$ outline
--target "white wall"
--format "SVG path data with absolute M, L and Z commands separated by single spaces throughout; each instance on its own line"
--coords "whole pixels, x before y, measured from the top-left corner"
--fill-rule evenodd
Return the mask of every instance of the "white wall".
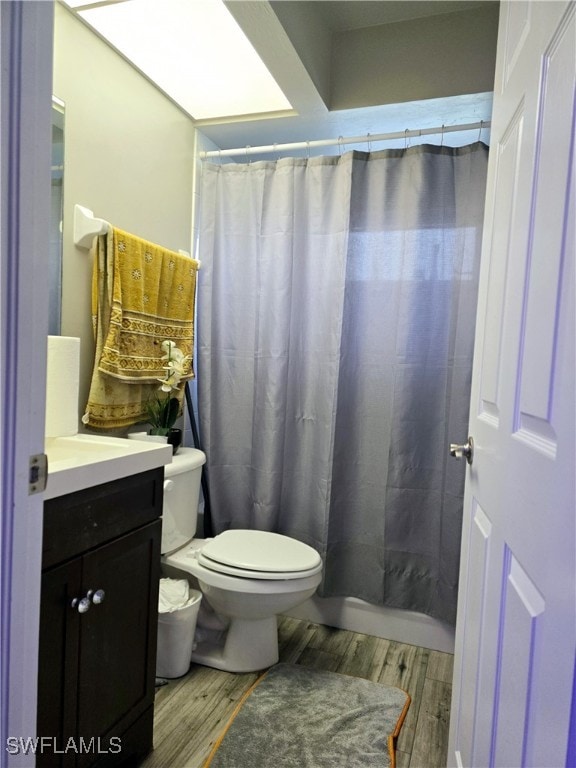
M 493 90 L 499 7 L 497 3 L 486 3 L 484 7 L 412 20 L 341 32 L 334 35 L 332 46 L 332 72 L 330 109 L 339 110 L 487 92 Z
M 62 335 L 79 336 L 81 340 L 81 361 L 79 414 L 83 414 L 89 388 L 93 361 L 90 290 L 92 265 L 88 251 L 76 247 L 73 242 L 73 207 L 76 202 L 93 210 L 95 215 L 146 239 L 175 250 L 192 248 L 192 196 L 195 137 L 194 122 L 64 7 L 56 2 L 54 49 L 54 94 L 65 102 L 65 138 Z

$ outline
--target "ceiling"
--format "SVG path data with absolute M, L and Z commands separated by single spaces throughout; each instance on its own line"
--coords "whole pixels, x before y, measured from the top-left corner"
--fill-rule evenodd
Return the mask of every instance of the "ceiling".
M 492 106 L 492 88 L 475 93 L 464 93 L 385 104 L 373 104 L 337 109 L 330 106 L 330 81 L 334 76 L 334 57 L 337 43 L 345 46 L 349 35 L 375 34 L 391 29 L 390 25 L 417 20 L 424 24 L 432 17 L 484 8 L 489 5 L 497 8 L 497 2 L 464 0 L 281 0 L 246 2 L 242 0 L 224 0 L 227 7 L 262 58 L 294 108 L 297 116 L 250 119 L 232 122 L 199 121 L 199 128 L 219 148 L 271 145 L 289 142 L 372 135 L 382 133 L 490 121 Z M 446 144 L 461 145 L 477 139 L 468 133 L 446 135 Z M 488 141 L 490 132 L 484 129 L 481 139 Z M 400 146 L 405 142 L 399 141 L 385 146 Z M 328 86 L 322 89 L 322 77 Z
M 428 92 L 425 84 L 431 78 L 427 62 L 443 55 L 444 39 L 439 38 L 412 75 L 418 86 L 413 92 L 398 85 L 398 72 L 386 82 L 390 68 L 378 61 L 371 71 L 371 54 L 375 60 L 388 51 L 392 68 L 404 57 L 408 70 L 437 29 L 452 28 L 446 20 L 466 16 L 468 11 L 484 13 L 487 6 L 498 9 L 495 0 L 225 0 L 221 1 L 272 77 L 285 104 L 271 111 L 223 116 L 222 108 L 211 113 L 207 103 L 195 111 L 174 93 L 171 97 L 192 117 L 208 141 L 221 149 L 352 137 L 489 121 L 492 107 L 492 78 L 486 79 L 482 88 L 451 87 L 440 82 Z M 181 15 L 209 0 L 168 0 L 157 6 L 157 0 L 60 0 L 75 8 L 86 24 L 111 12 L 114 21 L 108 22 L 113 33 L 123 26 L 128 46 L 141 35 L 135 33 L 135 23 L 147 5 L 156 15 L 156 29 L 168 24 L 169 9 L 173 10 L 171 34 L 167 35 L 168 47 L 160 59 L 170 62 L 178 58 L 174 41 L 177 35 L 189 49 L 197 48 L 202 37 L 209 47 L 201 66 L 202 78 L 197 78 L 198 65 L 186 82 L 205 86 L 217 65 L 209 62 L 209 53 L 240 70 L 240 59 L 225 48 L 219 51 L 226 19 L 205 24 L 188 18 L 184 24 Z M 97 32 L 145 74 L 146 68 L 109 35 L 95 27 Z M 477 139 L 468 133 L 446 135 L 446 143 L 457 145 Z M 492 39 L 478 31 L 479 39 L 487 40 L 488 64 L 496 35 L 492 22 Z M 394 52 L 399 32 L 405 34 L 406 46 Z M 241 86 L 252 93 L 259 89 L 249 78 Z M 339 82 L 347 82 L 348 93 L 338 93 Z M 360 51 L 358 60 L 348 58 L 353 50 Z M 481 137 L 488 141 L 487 129 Z M 477 38 L 474 27 L 471 40 Z M 376 95 L 368 93 L 376 87 Z
M 279 0 L 288 6 L 298 2 L 314 8 L 316 13 L 321 17 L 325 26 L 332 31 L 343 31 L 404 21 L 441 14 L 458 12 L 482 5 L 482 0 L 427 0 L 353 0 L 346 2 L 342 0 Z M 277 6 L 279 2 L 272 2 L 272 6 Z

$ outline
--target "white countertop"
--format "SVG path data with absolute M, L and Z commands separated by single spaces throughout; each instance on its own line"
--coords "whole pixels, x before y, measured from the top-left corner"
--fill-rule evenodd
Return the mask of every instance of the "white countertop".
M 155 442 L 85 434 L 79 434 L 67 437 L 46 438 L 45 449 L 48 459 L 48 477 L 47 486 L 44 492 L 44 499 L 50 499 L 169 464 L 172 460 L 172 446 Z

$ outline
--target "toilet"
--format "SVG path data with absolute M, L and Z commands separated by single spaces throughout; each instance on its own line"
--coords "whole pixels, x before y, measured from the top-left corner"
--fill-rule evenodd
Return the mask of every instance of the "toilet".
M 190 657 L 192 662 L 231 672 L 251 672 L 270 667 L 278 661 L 277 615 L 295 607 L 314 594 L 322 578 L 322 563 L 319 553 L 311 547 L 290 537 L 274 533 L 254 530 L 228 530 L 211 539 L 195 539 L 201 473 L 206 455 L 197 449 L 182 447 L 165 470 L 162 545 L 162 564 L 165 571 L 181 571 L 196 578 L 203 597 L 214 611 L 214 625 L 221 630 L 202 632 L 202 622 L 199 618 L 198 642 Z

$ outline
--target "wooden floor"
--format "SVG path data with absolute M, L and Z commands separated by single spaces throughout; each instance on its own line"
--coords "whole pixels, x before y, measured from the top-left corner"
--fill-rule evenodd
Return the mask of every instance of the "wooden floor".
M 412 702 L 397 743 L 397 768 L 445 768 L 451 692 L 452 655 L 282 616 L 279 623 L 280 661 L 347 674 L 403 688 L 411 695 Z M 187 675 L 158 688 L 156 692 L 154 750 L 143 764 L 143 768 L 200 768 L 243 693 L 257 677 L 258 673 L 232 674 L 193 664 Z M 236 768 L 259 768 L 255 766 L 239 766 Z

